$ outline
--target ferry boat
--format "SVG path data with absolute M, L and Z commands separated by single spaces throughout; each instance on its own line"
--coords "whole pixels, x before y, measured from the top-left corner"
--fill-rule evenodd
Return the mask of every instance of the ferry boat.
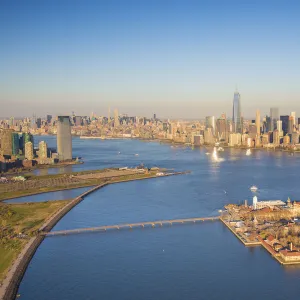
M 259 188 L 254 185 L 250 187 L 250 189 L 252 192 L 256 192 L 258 189 Z

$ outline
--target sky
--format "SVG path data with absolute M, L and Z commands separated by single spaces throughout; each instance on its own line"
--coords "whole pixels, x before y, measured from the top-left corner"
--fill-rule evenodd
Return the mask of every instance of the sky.
M 104 1 L 81 0 L 0 0 L 0 117 L 58 114 L 69 114 L 73 111 L 78 115 L 89 115 L 92 111 L 98 115 L 107 115 L 109 106 L 112 112 L 116 107 L 122 114 L 151 116 L 155 112 L 158 117 L 181 118 L 202 118 L 208 115 L 220 115 L 223 111 L 231 118 L 234 92 L 237 88 L 241 95 L 242 113 L 245 117 L 253 117 L 257 108 L 264 114 L 269 113 L 270 106 L 278 106 L 282 115 L 295 111 L 300 115 L 300 0 L 241 0 L 237 1 L 225 0 L 181 0 L 112 0 Z

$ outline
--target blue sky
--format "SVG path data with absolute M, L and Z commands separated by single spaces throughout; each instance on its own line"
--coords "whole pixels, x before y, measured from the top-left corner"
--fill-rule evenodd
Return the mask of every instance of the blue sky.
M 34 112 L 38 115 L 76 112 L 78 114 L 89 114 L 92 110 L 98 114 L 107 114 L 108 107 L 119 108 L 120 112 L 136 115 L 151 115 L 154 111 L 159 116 L 168 117 L 201 118 L 207 115 L 220 115 L 223 111 L 231 115 L 233 95 L 236 85 L 241 93 L 242 111 L 245 117 L 252 117 L 258 107 L 266 114 L 271 106 L 279 106 L 281 114 L 300 110 L 300 1 L 248 1 L 244 0 L 236 1 L 180 1 L 154 0 L 86 1 L 42 0 L 32 1 L 0 0 L 0 99 L 1 107 L 0 116 L 21 115 L 30 115 Z

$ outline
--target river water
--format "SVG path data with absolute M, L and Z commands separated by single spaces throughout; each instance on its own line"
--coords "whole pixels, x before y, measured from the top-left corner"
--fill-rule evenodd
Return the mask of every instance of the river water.
M 22 299 L 71 299 L 243 299 L 295 299 L 299 296 L 300 267 L 282 267 L 262 248 L 246 248 L 218 221 L 198 224 L 165 226 L 161 228 L 152 228 L 125 230 L 102 233 L 90 233 L 46 238 L 38 249 L 25 274 L 19 290 Z M 85 163 L 81 165 L 71 166 L 64 169 L 49 169 L 50 173 L 65 171 L 101 168 L 112 166 L 135 166 L 143 162 L 147 167 L 156 165 L 177 170 L 192 170 L 191 174 L 109 185 L 88 196 L 56 225 L 54 230 L 68 229 L 133 222 L 189 217 L 212 216 L 218 214 L 218 210 L 228 203 L 242 203 L 246 198 L 251 203 L 253 194 L 248 188 L 255 183 L 259 188 L 257 195 L 260 200 L 280 199 L 285 200 L 289 197 L 293 200 L 300 197 L 300 191 L 298 171 L 300 155 L 291 156 L 287 153 L 259 151 L 253 151 L 252 156 L 246 156 L 244 150 L 227 150 L 218 153 L 218 157 L 211 155 L 212 149 L 178 147 L 152 142 L 144 142 L 132 140 L 82 140 L 74 138 L 73 143 L 74 155 L 83 156 Z M 47 141 L 50 146 L 55 146 L 55 137 L 48 137 Z

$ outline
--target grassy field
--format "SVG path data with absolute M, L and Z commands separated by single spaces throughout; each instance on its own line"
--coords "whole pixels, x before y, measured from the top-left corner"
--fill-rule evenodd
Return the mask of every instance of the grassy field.
M 30 180 L 20 183 L 4 184 L 0 185 L 0 201 L 8 199 L 42 193 L 63 190 L 72 189 L 91 186 L 100 184 L 104 182 L 126 181 L 127 180 L 145 178 L 155 175 L 157 171 L 152 171 L 148 173 L 142 173 L 126 174 L 126 172 L 111 169 L 109 170 L 96 170 L 70 173 L 67 177 L 66 174 L 49 175 L 41 176 L 32 176 L 28 178 Z M 71 174 L 74 177 L 70 177 Z
M 57 201 L 33 203 L 13 204 L 0 204 L 0 283 L 3 279 L 8 269 L 16 258 L 21 250 L 27 242 L 30 237 L 36 235 L 38 229 L 44 222 L 48 218 L 67 203 L 68 199 L 63 201 Z M 22 237 L 18 235 L 22 233 Z

